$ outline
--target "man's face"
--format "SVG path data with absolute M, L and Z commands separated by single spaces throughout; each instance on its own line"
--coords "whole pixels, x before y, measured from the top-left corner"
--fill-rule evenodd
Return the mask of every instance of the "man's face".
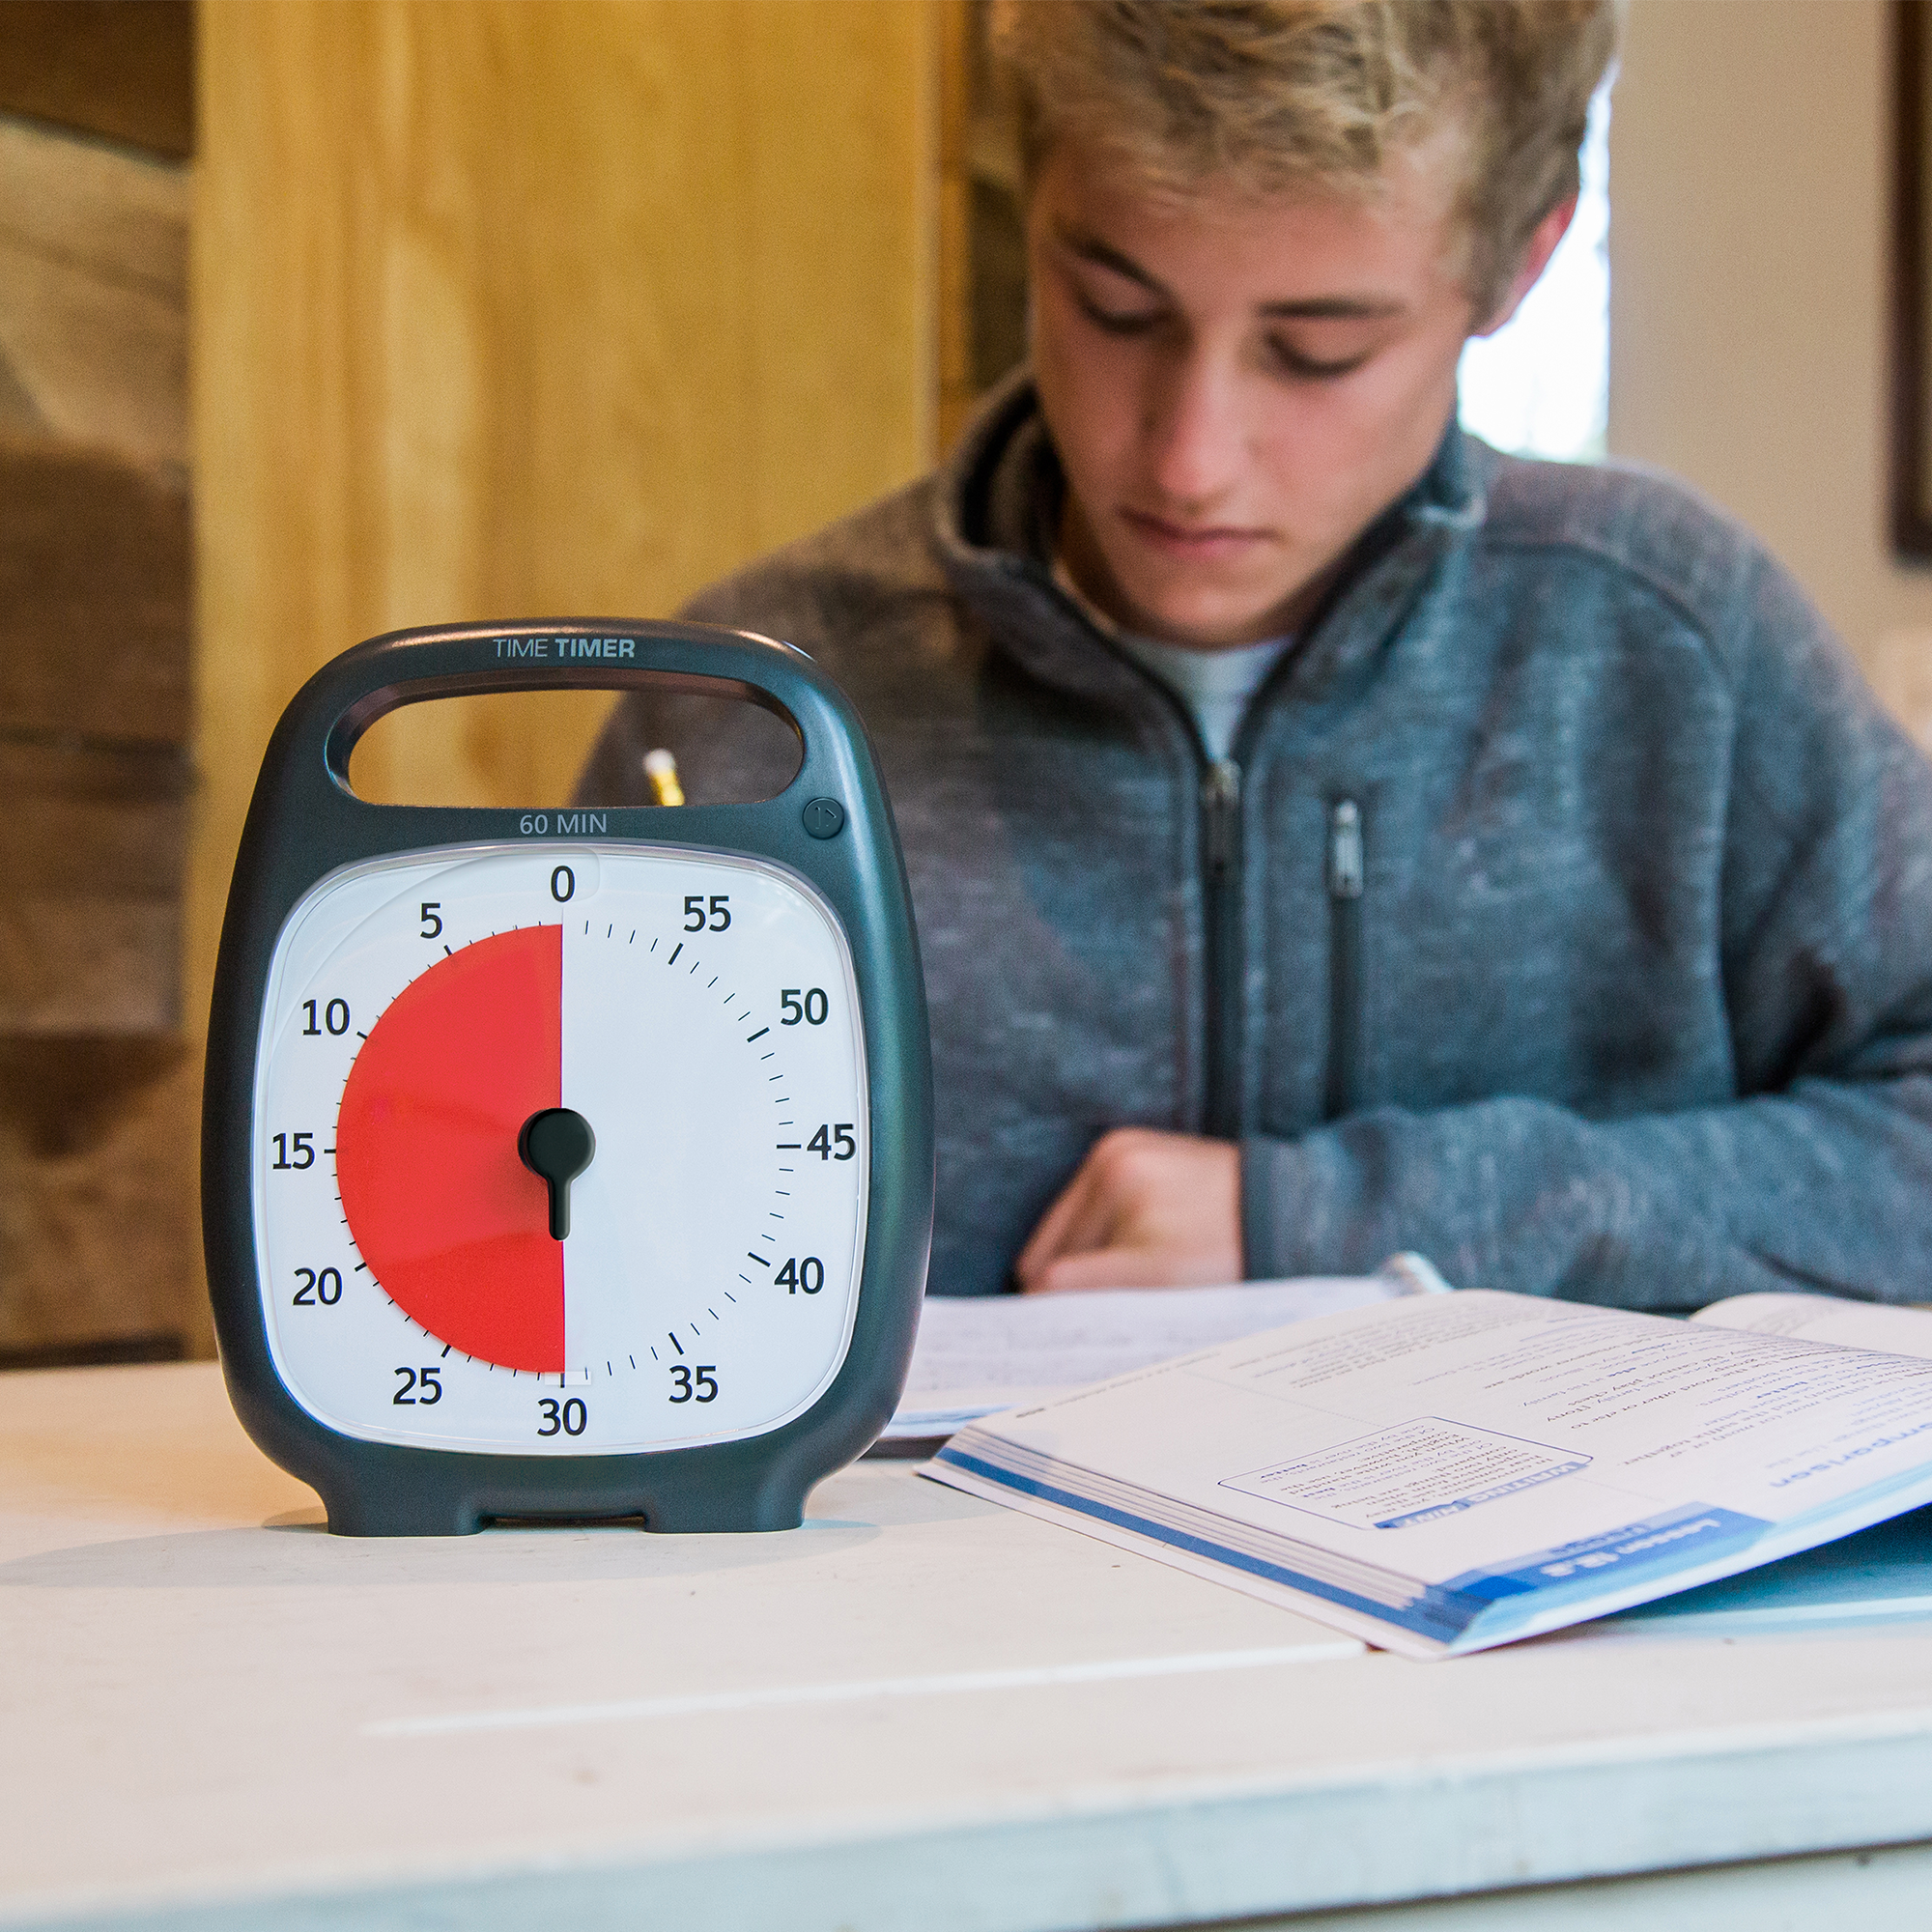
M 1296 627 L 1351 541 L 1425 471 L 1454 408 L 1457 359 L 1475 320 L 1463 287 L 1447 168 L 1399 158 L 1374 201 L 1297 197 L 1260 201 L 1210 188 L 1183 202 L 1162 196 L 1068 140 L 1047 157 L 1029 206 L 1033 362 L 1043 412 L 1070 487 L 1062 547 L 1076 582 L 1118 621 L 1142 634 L 1208 650 L 1281 635 Z

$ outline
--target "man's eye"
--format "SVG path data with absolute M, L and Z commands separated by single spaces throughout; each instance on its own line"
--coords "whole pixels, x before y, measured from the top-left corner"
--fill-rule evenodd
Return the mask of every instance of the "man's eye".
M 1112 309 L 1105 307 L 1084 295 L 1076 295 L 1076 303 L 1084 317 L 1104 332 L 1121 336 L 1132 336 L 1148 332 L 1159 323 L 1162 312 L 1157 309 Z
M 1302 380 L 1332 381 L 1350 374 L 1369 359 L 1372 350 L 1365 349 L 1342 357 L 1321 358 L 1309 355 L 1280 338 L 1269 338 L 1269 350 L 1277 365 L 1284 373 Z

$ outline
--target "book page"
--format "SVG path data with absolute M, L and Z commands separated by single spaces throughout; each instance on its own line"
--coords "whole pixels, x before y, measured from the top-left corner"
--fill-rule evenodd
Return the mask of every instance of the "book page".
M 1218 1288 L 1076 1292 L 1050 1294 L 926 1298 L 907 1384 L 886 1439 L 923 1438 L 944 1435 L 975 1417 L 1041 1400 L 1067 1388 L 1099 1381 L 1210 1346 L 1319 1315 L 1397 1297 L 1411 1291 L 1398 1276 L 1381 1275 L 1248 1283 Z
M 1932 1363 L 1536 1297 L 1468 1292 L 1365 1306 L 1198 1353 L 967 1427 L 927 1466 L 934 1477 L 1133 1547 L 1415 1655 L 1472 1649 L 1592 1617 L 1792 1553 L 1932 1499 Z
M 1763 1293 L 1733 1297 L 1707 1307 L 1690 1318 L 1695 1322 L 1740 1330 L 1800 1337 L 1807 1341 L 1932 1359 L 1932 1311 L 1900 1306 L 1866 1303 L 1823 1294 Z

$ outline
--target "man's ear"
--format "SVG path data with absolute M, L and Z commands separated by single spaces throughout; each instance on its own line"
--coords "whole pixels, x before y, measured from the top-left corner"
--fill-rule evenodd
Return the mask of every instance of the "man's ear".
M 1577 196 L 1571 195 L 1550 210 L 1532 232 L 1511 284 L 1489 320 L 1472 333 L 1478 336 L 1490 336 L 1508 323 L 1541 275 L 1571 224 L 1577 206 Z

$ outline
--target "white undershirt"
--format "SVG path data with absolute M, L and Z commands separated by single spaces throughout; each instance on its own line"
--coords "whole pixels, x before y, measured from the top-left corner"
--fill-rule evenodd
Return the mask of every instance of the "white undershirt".
M 1227 759 L 1238 725 L 1253 696 L 1293 640 L 1292 635 L 1241 645 L 1198 650 L 1148 639 L 1125 631 L 1091 602 L 1074 582 L 1063 559 L 1056 557 L 1053 572 L 1057 584 L 1077 603 L 1085 615 L 1124 653 L 1176 695 L 1192 715 L 1210 759 Z

